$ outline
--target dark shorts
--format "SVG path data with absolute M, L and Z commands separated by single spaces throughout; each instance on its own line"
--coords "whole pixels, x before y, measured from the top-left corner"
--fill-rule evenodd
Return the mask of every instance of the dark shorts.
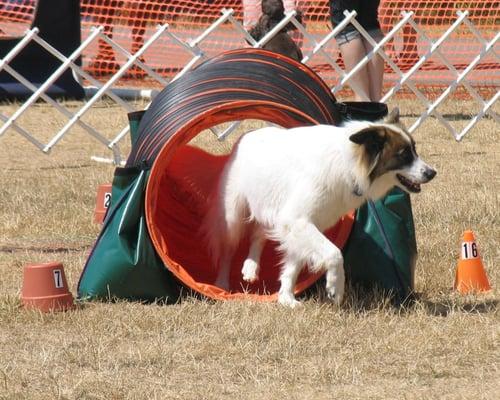
M 344 10 L 350 11 L 355 10 L 357 13 L 356 19 L 365 30 L 376 40 L 383 36 L 380 28 L 380 24 L 378 20 L 378 8 L 381 0 L 330 0 L 330 15 L 333 26 L 338 25 L 341 21 L 345 19 Z M 352 24 L 348 24 L 336 37 L 338 44 L 340 45 L 360 36 L 360 34 Z

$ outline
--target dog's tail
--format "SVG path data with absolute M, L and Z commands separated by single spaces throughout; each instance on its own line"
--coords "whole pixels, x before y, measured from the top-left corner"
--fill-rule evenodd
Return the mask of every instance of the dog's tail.
M 208 200 L 209 207 L 203 219 L 200 230 L 202 239 L 205 244 L 213 264 L 213 266 L 217 266 L 221 257 L 222 245 L 223 241 L 222 237 L 226 235 L 226 231 L 221 210 L 220 209 L 218 190 L 215 190 L 210 196 Z
M 238 245 L 244 230 L 244 226 L 246 222 L 246 201 L 240 193 L 233 192 L 226 187 L 222 191 L 220 185 L 211 195 L 209 199 L 209 207 L 203 220 L 200 230 L 205 244 L 212 260 L 213 266 L 217 267 L 220 263 L 222 257 L 231 257 Z M 220 184 L 224 185 L 225 180 L 223 176 Z

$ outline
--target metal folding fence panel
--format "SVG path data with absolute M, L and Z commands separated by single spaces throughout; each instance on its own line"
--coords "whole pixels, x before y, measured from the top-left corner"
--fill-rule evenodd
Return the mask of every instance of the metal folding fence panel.
M 169 24 L 158 25 L 156 30 L 134 54 L 104 34 L 102 27 L 93 28 L 88 36 L 72 54 L 66 57 L 39 36 L 37 28 L 27 30 L 21 40 L 0 61 L 0 71 L 4 70 L 33 93 L 11 116 L 0 113 L 0 137 L 10 130 L 18 133 L 47 154 L 74 126 L 78 126 L 109 149 L 113 155 L 112 162 L 121 163 L 124 156 L 120 150 L 119 144 L 128 133 L 128 124 L 110 139 L 81 119 L 105 96 L 128 112 L 134 111 L 133 106 L 119 96 L 120 90 L 116 85 L 131 68 L 141 69 L 153 88 L 157 85 L 165 86 L 170 81 L 178 78 L 207 58 L 207 53 L 203 48 L 205 40 L 224 25 L 230 24 L 241 37 L 254 48 L 262 47 L 288 24 L 293 24 L 303 38 L 309 42 L 310 50 L 304 55 L 302 63 L 312 65 L 316 56 L 322 57 L 338 77 L 331 89 L 335 95 L 348 86 L 358 95 L 366 96 L 351 78 L 376 55 L 381 57 L 397 78 L 380 101 L 386 102 L 406 86 L 425 109 L 409 129 L 411 133 L 419 128 L 432 115 L 459 141 L 486 115 L 498 122 L 500 117 L 492 110 L 499 97 L 498 91 L 486 101 L 468 80 L 468 76 L 486 56 L 493 57 L 498 61 L 498 55 L 495 49 L 500 33 L 496 34 L 491 40 L 484 39 L 468 18 L 468 12 L 457 12 L 457 18 L 436 41 L 432 41 L 421 26 L 416 23 L 412 12 L 401 12 L 401 18 L 385 36 L 377 43 L 356 20 L 356 11 L 346 12 L 344 20 L 326 35 L 320 39 L 313 35 L 297 20 L 295 11 L 286 13 L 284 19 L 262 38 L 258 41 L 254 40 L 235 17 L 232 9 L 224 9 L 219 18 L 197 37 L 191 40 L 183 40 L 169 30 Z M 11 61 L 32 41 L 41 46 L 61 62 L 60 67 L 38 88 L 10 66 Z M 347 24 L 352 24 L 373 48 L 351 71 L 344 71 L 334 57 L 328 52 L 327 47 Z M 47 143 L 42 143 L 34 132 L 29 132 L 18 123 L 20 117 L 40 99 L 58 110 L 68 121 L 57 131 Z M 92 76 L 75 62 L 91 45 L 95 45 L 99 40 L 103 41 L 126 60 L 123 65 L 104 83 Z M 148 66 L 143 59 L 144 53 L 160 38 L 170 41 L 189 57 L 189 61 L 169 80 Z M 408 26 L 429 43 L 429 47 L 405 73 L 384 51 L 384 47 Z M 69 68 L 78 82 L 89 82 L 87 91 L 90 95 L 77 111 L 73 112 L 46 94 L 47 89 Z M 444 116 L 438 112 L 438 108 L 460 85 L 480 107 L 479 111 L 462 130 L 456 130 Z M 414 77 L 432 56 L 437 57 L 453 76 L 452 82 L 433 102 L 417 87 Z M 454 33 L 467 28 L 480 44 L 480 50 L 465 68 L 457 69 L 441 51 L 442 44 Z M 239 123 L 235 122 L 223 131 L 214 126 L 213 132 L 221 140 L 236 129 Z

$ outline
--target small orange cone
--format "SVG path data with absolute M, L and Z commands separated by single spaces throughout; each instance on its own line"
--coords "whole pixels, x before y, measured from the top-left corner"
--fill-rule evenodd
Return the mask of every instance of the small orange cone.
M 94 214 L 94 222 L 99 223 L 103 223 L 107 210 L 109 207 L 111 200 L 112 184 L 102 184 L 98 186 L 95 209 Z
M 38 309 L 44 312 L 55 311 L 61 311 L 73 308 L 73 297 L 69 290 L 64 272 L 63 264 L 56 262 L 48 263 L 26 265 L 24 268 L 24 273 L 22 290 L 21 295 L 23 305 L 27 308 L 33 308 Z
M 461 252 L 457 267 L 454 288 L 455 289 L 462 294 L 467 294 L 473 292 L 478 292 L 487 291 L 491 289 L 481 258 L 479 254 L 474 234 L 471 230 L 467 230 L 463 234 L 461 246 Z

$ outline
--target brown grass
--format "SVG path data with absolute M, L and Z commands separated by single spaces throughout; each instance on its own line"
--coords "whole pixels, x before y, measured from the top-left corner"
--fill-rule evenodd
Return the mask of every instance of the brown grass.
M 0 399 L 222 399 L 226 398 L 317 399 L 496 399 L 500 388 L 499 311 L 499 241 L 500 145 L 498 141 L 498 125 L 486 118 L 460 144 L 434 119 L 430 119 L 415 135 L 420 154 L 438 169 L 438 177 L 413 199 L 419 253 L 415 287 L 421 298 L 414 307 L 394 310 L 382 296 L 374 294 L 367 299 L 352 293 L 341 310 L 314 297 L 301 308 L 293 311 L 274 304 L 205 301 L 189 298 L 175 306 L 143 305 L 123 302 L 86 304 L 72 312 L 45 314 L 21 309 L 19 301 L 23 264 L 57 260 L 63 262 L 73 294 L 83 265 L 100 228 L 92 223 L 96 186 L 112 179 L 113 167 L 90 161 L 90 155 L 110 155 L 100 144 L 75 129 L 47 157 L 10 130 L 0 142 Z M 462 297 L 451 291 L 460 235 L 464 229 L 473 229 L 494 291 L 488 294 Z M 104 103 L 86 119 L 111 137 L 127 123 L 124 111 Z M 37 106 L 21 123 L 45 138 L 65 120 L 47 106 Z M 474 103 L 451 101 L 441 110 L 458 125 L 465 125 Z M 405 121 L 410 124 L 419 113 L 414 101 L 399 101 Z M 11 113 L 16 105 L 2 105 L 0 112 Z

